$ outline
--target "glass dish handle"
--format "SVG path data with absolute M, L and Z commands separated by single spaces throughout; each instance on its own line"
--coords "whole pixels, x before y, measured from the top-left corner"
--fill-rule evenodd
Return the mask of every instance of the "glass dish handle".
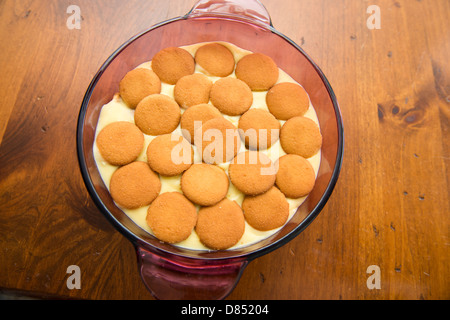
M 242 20 L 265 27 L 273 27 L 271 18 L 268 12 L 261 2 L 257 0 L 199 0 L 185 17 L 216 16 L 235 19 Z
M 200 260 L 191 260 L 181 257 L 174 257 L 168 258 L 161 255 L 153 253 L 140 247 L 137 247 L 138 264 L 141 277 L 147 288 L 157 300 L 221 300 L 226 298 L 234 288 L 239 280 L 241 275 L 248 263 L 247 259 L 219 260 L 208 261 Z

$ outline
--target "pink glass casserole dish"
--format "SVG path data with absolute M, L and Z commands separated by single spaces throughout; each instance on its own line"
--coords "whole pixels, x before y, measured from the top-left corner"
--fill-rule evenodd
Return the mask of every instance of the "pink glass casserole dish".
M 163 22 L 132 38 L 113 53 L 96 74 L 85 95 L 79 115 L 77 133 L 77 149 L 80 168 L 88 192 L 99 209 L 118 230 L 133 243 L 136 248 L 139 270 L 144 283 L 156 299 L 224 299 L 233 290 L 246 266 L 254 259 L 270 252 L 289 242 L 306 228 L 321 211 L 331 195 L 339 175 L 343 153 L 343 126 L 338 103 L 331 87 L 321 70 L 298 45 L 274 29 L 269 15 L 260 2 L 239 0 L 204 0 L 198 2 L 187 15 Z M 257 243 L 240 249 L 223 251 L 199 251 L 185 249 L 163 243 L 140 228 L 122 211 L 115 205 L 98 171 L 93 154 L 93 146 L 97 122 L 102 106 L 110 101 L 118 89 L 119 82 L 128 71 L 149 60 L 159 51 L 167 47 L 187 45 L 212 41 L 226 41 L 253 52 L 261 52 L 273 58 L 277 65 L 305 88 L 317 113 L 323 137 L 320 168 L 314 189 L 289 222 L 277 233 Z

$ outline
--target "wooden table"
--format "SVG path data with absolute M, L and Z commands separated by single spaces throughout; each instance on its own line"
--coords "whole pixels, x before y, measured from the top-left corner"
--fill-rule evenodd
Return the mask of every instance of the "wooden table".
M 229 299 L 449 299 L 450 133 L 450 2 L 446 0 L 375 0 L 371 2 L 352 0 L 261 0 L 271 15 L 275 28 L 302 46 L 328 77 L 340 103 L 345 129 L 345 152 L 341 174 L 333 195 L 320 215 L 304 232 L 283 247 L 250 263 Z M 131 243 L 115 230 L 98 210 L 86 191 L 78 166 L 76 150 L 76 130 L 77 118 L 84 93 L 97 70 L 113 51 L 134 35 L 159 22 L 187 13 L 195 1 L 177 0 L 156 1 L 82 0 L 71 1 L 47 0 L 6 0 L 0 2 L 0 180 L 0 285 L 2 292 L 53 298 L 98 299 L 153 299 L 138 275 L 135 251 Z M 68 278 L 67 267 L 78 265 L 81 271 L 81 289 L 69 290 L 66 284 Z M 80 29 L 69 29 L 66 24 L 72 13 L 66 11 L 71 3 L 81 9 Z M 370 29 L 374 12 L 367 9 L 372 3 L 380 8 L 381 28 Z M 369 285 L 376 275 L 380 276 L 380 290 Z

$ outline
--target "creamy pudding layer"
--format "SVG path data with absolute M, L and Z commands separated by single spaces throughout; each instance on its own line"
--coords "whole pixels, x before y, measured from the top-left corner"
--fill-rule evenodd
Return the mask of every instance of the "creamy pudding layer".
M 119 121 L 126 121 L 134 123 L 134 110 L 128 107 L 117 93 L 112 100 L 102 108 L 96 130 L 96 136 L 108 124 Z M 252 244 L 264 239 L 277 232 L 280 228 L 267 231 L 259 231 L 253 228 L 246 221 L 244 234 L 238 243 L 230 249 L 234 249 Z M 109 188 L 111 176 L 118 167 L 110 164 L 102 158 L 96 143 L 93 145 L 95 161 L 104 183 Z M 149 233 L 153 234 L 146 221 L 148 206 L 133 210 L 122 208 L 125 213 L 140 227 Z M 160 194 L 167 192 L 178 192 L 182 193 L 180 185 L 181 175 L 171 177 L 160 176 L 162 186 Z M 195 250 L 210 250 L 201 243 L 194 229 L 189 238 L 174 245 Z M 286 154 L 282 148 L 279 140 L 268 149 L 258 151 L 265 154 L 275 163 L 277 159 Z M 257 108 L 267 110 L 266 97 L 267 91 L 260 92 L 252 91 L 253 101 L 251 108 Z M 232 44 L 224 42 L 218 42 L 228 48 L 233 53 L 236 62 L 246 55 L 251 53 Z M 241 206 L 245 195 L 230 183 L 227 198 L 235 201 Z M 300 205 L 305 201 L 306 197 L 296 199 L 287 198 L 289 205 L 289 220 L 295 213 Z M 146 144 L 137 160 L 147 162 L 146 150 L 150 142 L 157 136 L 144 135 Z M 308 159 L 317 175 L 319 169 L 321 156 L 320 151 Z M 174 98 L 174 85 L 162 82 L 161 94 Z M 282 70 L 279 70 L 279 78 L 277 83 L 287 82 L 298 83 Z M 314 108 L 310 102 L 309 108 L 304 116 L 319 124 Z M 200 43 L 182 47 L 194 56 L 198 48 L 206 43 Z M 211 76 L 202 68 L 197 63 L 195 72 L 205 74 L 214 82 L 222 78 Z M 201 155 L 197 147 L 193 144 L 194 154 L 194 163 L 202 163 Z M 230 116 L 222 114 L 229 121 L 237 128 L 240 116 Z M 229 162 L 217 165 L 228 173 Z M 151 69 L 151 61 L 143 64 L 138 67 Z M 173 133 L 182 135 L 180 124 Z M 240 152 L 248 150 L 242 142 Z M 229 77 L 236 77 L 234 71 Z M 281 127 L 286 121 L 280 121 Z M 182 113 L 186 110 L 180 107 Z

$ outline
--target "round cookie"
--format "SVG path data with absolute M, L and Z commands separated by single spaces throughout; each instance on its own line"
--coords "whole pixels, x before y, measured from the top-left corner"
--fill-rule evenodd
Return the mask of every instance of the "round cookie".
M 286 153 L 299 155 L 305 158 L 309 158 L 316 154 L 320 149 L 322 145 L 322 136 L 318 125 L 311 119 L 304 117 L 295 117 L 290 119 L 282 126 L 280 134 L 280 142 L 283 149 Z
M 248 111 L 240 117 L 238 127 L 240 130 L 241 137 L 244 139 L 246 147 L 253 150 L 263 150 L 267 149 L 278 140 L 281 126 L 279 121 L 269 112 L 263 109 L 257 109 L 255 108 Z
M 282 193 L 283 193 L 289 198 L 295 199 L 303 197 L 309 194 L 315 186 L 315 172 L 310 162 L 304 158 L 300 156 L 292 154 L 287 154 L 278 159 L 278 171 L 276 177 L 276 184 Z
M 243 201 L 242 206 L 245 218 L 248 224 L 257 230 L 262 231 L 269 231 L 283 226 L 286 222 L 289 216 L 289 205 L 284 194 L 276 187 L 273 187 L 266 192 L 260 195 L 254 196 L 246 196 Z
M 241 145 L 241 141 L 239 133 L 235 126 L 229 121 L 222 117 L 212 119 L 203 124 L 203 125 L 199 131 L 201 133 L 200 137 L 196 132 L 197 135 L 194 144 L 203 152 L 201 154 L 203 161 L 209 164 L 218 164 L 230 161 L 237 155 Z
M 200 47 L 197 51 L 195 55 L 195 62 L 199 65 L 212 76 L 222 77 L 226 77 L 230 75 L 234 70 L 235 66 L 235 60 L 233 55 L 231 51 L 223 45 L 218 43 L 210 43 Z
M 178 104 L 170 97 L 163 94 L 154 94 L 143 99 L 136 108 L 134 116 L 135 123 L 145 134 L 154 136 L 171 133 L 177 128 L 181 118 L 181 112 Z
M 275 167 L 267 155 L 256 151 L 247 151 L 238 154 L 233 160 L 229 166 L 228 173 L 232 184 L 243 193 L 247 195 L 256 195 L 261 194 L 267 191 L 275 184 L 276 174 Z
M 188 170 L 183 173 L 181 180 L 181 189 L 186 197 L 193 202 L 202 206 L 209 206 L 214 205 L 226 197 L 228 192 L 229 184 L 228 176 L 226 174 L 222 169 L 216 166 L 202 163 L 192 165 Z
M 224 199 L 214 206 L 207 207 L 203 207 L 199 210 L 197 224 L 195 230 L 201 242 L 210 249 L 217 250 L 224 250 L 236 245 L 244 233 L 245 229 L 245 219 L 241 207 L 235 202 L 228 199 Z
M 269 56 L 259 53 L 254 53 L 245 56 L 237 62 L 235 73 L 237 78 L 245 82 L 250 87 L 252 91 L 265 91 L 270 89 L 278 81 L 279 75 L 279 71 L 278 67 L 273 60 Z
M 161 91 L 161 82 L 159 78 L 152 70 L 144 68 L 136 68 L 136 69 L 129 71 L 119 83 L 119 92 L 122 99 L 131 109 L 135 109 L 138 103 L 144 98 L 152 94 L 159 94 Z
M 161 183 L 158 175 L 149 168 L 148 163 L 137 161 L 119 168 L 112 174 L 110 182 L 110 194 L 114 201 L 120 206 L 127 209 L 136 209 L 150 204 L 158 195 L 161 189 Z
M 137 126 L 132 123 L 123 121 L 111 123 L 104 127 L 97 136 L 96 142 L 101 155 L 107 162 L 113 165 L 120 166 L 130 163 L 138 158 L 144 146 L 144 136 Z
M 156 237 L 160 240 L 167 243 L 178 243 L 188 238 L 194 229 L 197 221 L 197 211 L 194 205 L 185 197 L 181 193 L 175 192 L 166 192 L 158 196 L 151 204 L 148 209 L 146 220 L 148 225 Z
M 200 104 L 205 104 L 209 102 L 210 96 L 210 91 L 213 83 L 208 77 L 202 74 L 198 73 L 194 73 L 194 74 L 182 77 L 176 84 L 174 88 L 174 97 L 176 101 L 181 107 L 186 109 L 192 106 Z
M 191 54 L 187 51 L 181 48 L 175 47 L 170 47 L 162 50 L 155 55 L 152 60 L 152 69 L 158 76 L 163 82 L 174 85 L 176 84 L 178 80 L 187 75 L 193 74 L 195 70 L 195 63 L 194 59 Z
M 180 126 L 182 130 L 183 135 L 186 139 L 192 143 L 194 143 L 195 129 L 198 129 L 205 123 L 209 120 L 216 118 L 222 118 L 222 115 L 218 109 L 213 106 L 209 104 L 199 104 L 189 108 L 183 113 L 181 117 Z M 197 121 L 197 127 L 195 126 Z
M 302 86 L 294 83 L 285 82 L 274 85 L 269 91 L 266 96 L 266 102 L 269 110 L 278 120 L 288 120 L 296 116 L 303 116 L 309 108 L 310 102 L 308 95 Z
M 194 151 L 191 144 L 181 136 L 166 134 L 157 137 L 150 142 L 147 149 L 147 159 L 148 163 L 153 170 L 164 176 L 175 176 L 181 174 L 191 166 L 194 160 Z
M 253 95 L 251 90 L 245 82 L 235 78 L 228 77 L 226 78 L 222 78 L 214 83 L 210 92 L 210 99 L 212 104 L 219 110 L 226 115 L 235 116 L 243 114 L 252 106 L 253 100 Z

